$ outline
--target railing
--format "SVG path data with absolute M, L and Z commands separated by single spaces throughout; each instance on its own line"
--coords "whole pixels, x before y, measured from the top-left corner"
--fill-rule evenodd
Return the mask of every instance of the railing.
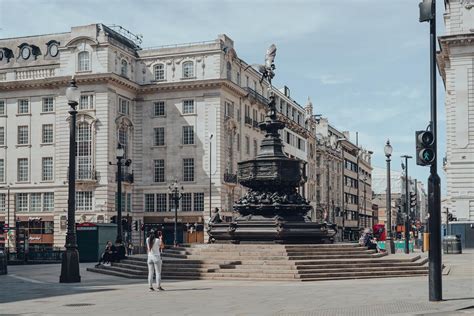
M 122 181 L 124 182 L 133 183 L 134 181 L 134 176 L 133 172 L 131 173 L 127 172 L 123 172 L 122 175 Z M 116 171 L 115 176 L 116 182 L 118 178 L 118 173 Z
M 248 95 L 250 98 L 260 102 L 265 105 L 269 104 L 268 103 L 268 99 L 254 90 L 248 87 L 246 87 L 246 91 L 248 92 Z
M 209 41 L 193 42 L 177 44 L 171 44 L 167 45 L 157 46 L 142 48 L 142 50 L 149 50 L 166 48 L 170 48 L 187 47 L 199 45 L 215 44 L 218 42 L 215 40 L 211 40 Z
M 228 172 L 224 173 L 224 182 L 228 183 L 232 183 L 237 184 L 237 174 L 227 173 Z
M 253 125 L 252 124 L 252 119 L 250 117 L 246 116 L 245 117 L 245 124 Z
M 55 75 L 55 68 L 40 68 L 42 69 L 37 69 L 21 70 L 15 71 L 15 80 L 23 80 L 38 79 L 42 79 L 52 77 L 56 76 Z
M 23 249 L 18 252 L 8 253 L 8 260 L 11 264 L 31 261 L 44 262 L 44 261 L 49 262 L 59 262 L 62 260 L 62 256 L 63 250 L 58 248 L 41 250 L 31 249 L 31 247 L 26 255 Z
M 77 181 L 95 181 L 98 179 L 97 175 L 97 171 L 93 168 L 77 168 L 76 166 L 76 170 L 75 179 Z M 67 178 L 69 181 L 69 169 L 68 167 Z

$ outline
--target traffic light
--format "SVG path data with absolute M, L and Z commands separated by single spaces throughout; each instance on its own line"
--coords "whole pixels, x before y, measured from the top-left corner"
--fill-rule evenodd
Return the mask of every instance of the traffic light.
M 448 221 L 453 221 L 454 220 L 453 215 L 452 213 L 448 212 Z
M 117 220 L 117 217 L 116 216 L 112 216 L 110 219 L 111 223 L 116 224 L 117 222 L 116 218 Z
M 416 207 L 417 203 L 417 196 L 415 192 L 410 192 L 410 205 L 412 208 Z
M 425 166 L 433 164 L 435 157 L 434 142 L 435 144 L 433 132 L 429 131 L 416 131 L 416 161 L 417 165 Z
M 134 221 L 134 230 L 137 231 L 138 231 L 138 221 Z
M 434 19 L 433 8 L 432 10 L 433 2 L 432 0 L 423 0 L 419 5 L 420 12 L 419 21 L 422 22 L 430 21 Z
M 2 223 L 0 223 L 0 235 L 4 234 L 4 224 Z

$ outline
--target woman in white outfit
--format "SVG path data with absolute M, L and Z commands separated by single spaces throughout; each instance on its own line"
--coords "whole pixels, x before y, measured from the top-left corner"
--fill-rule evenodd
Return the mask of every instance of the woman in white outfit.
M 156 285 L 158 290 L 162 291 L 164 290 L 161 286 L 161 271 L 162 263 L 160 251 L 161 251 L 162 240 L 161 237 L 157 238 L 155 230 L 151 230 L 149 236 L 146 241 L 148 257 L 147 261 L 148 267 L 148 280 L 150 291 L 154 291 L 153 284 L 153 277 L 154 271 L 156 276 Z

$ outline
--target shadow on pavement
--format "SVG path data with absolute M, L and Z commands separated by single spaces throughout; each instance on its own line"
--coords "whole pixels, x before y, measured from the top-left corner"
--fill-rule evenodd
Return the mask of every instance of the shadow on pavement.
M 166 290 L 166 292 L 183 291 L 195 291 L 206 290 L 210 290 L 213 288 L 191 288 L 189 289 L 176 289 Z

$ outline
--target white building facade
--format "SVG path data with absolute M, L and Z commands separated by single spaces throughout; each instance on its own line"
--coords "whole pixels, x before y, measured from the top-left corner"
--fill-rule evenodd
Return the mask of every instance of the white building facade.
M 124 171 L 122 194 L 122 215 L 145 229 L 131 232 L 135 245 L 143 243 L 143 234 L 152 227 L 163 229 L 168 243 L 172 238 L 174 207 L 168 187 L 176 179 L 184 188 L 179 207 L 178 242 L 202 242 L 205 238 L 204 228 L 212 207 L 218 207 L 226 219 L 232 218 L 232 205 L 243 193 L 237 182 L 237 162 L 255 157 L 263 134 L 258 127 L 266 112 L 267 84 L 260 81 L 260 74 L 237 56 L 231 39 L 224 35 L 210 42 L 142 49 L 133 40 L 102 24 L 74 27 L 66 33 L 4 39 L 0 39 L 0 222 L 28 231 L 31 247 L 60 247 L 64 246 L 67 218 L 67 181 L 69 138 L 69 115 L 65 91 L 73 75 L 81 92 L 77 118 L 76 187 L 76 222 L 109 223 L 116 214 L 117 197 L 116 170 L 116 149 L 119 143 L 125 147 L 125 158 L 133 161 Z M 288 93 L 274 89 L 280 104 L 280 116 L 290 124 L 283 134 L 286 152 L 293 157 L 306 161 L 306 134 L 303 108 L 290 98 Z M 16 244 L 15 234 L 9 234 L 5 243 Z
M 474 0 L 446 0 L 444 18 L 446 32 L 444 36 L 439 37 L 440 49 L 438 56 L 438 66 L 445 85 L 446 129 L 446 134 L 447 149 L 444 167 L 447 180 L 447 197 L 446 206 L 459 221 L 474 222 L 474 68 L 473 64 L 474 58 Z

